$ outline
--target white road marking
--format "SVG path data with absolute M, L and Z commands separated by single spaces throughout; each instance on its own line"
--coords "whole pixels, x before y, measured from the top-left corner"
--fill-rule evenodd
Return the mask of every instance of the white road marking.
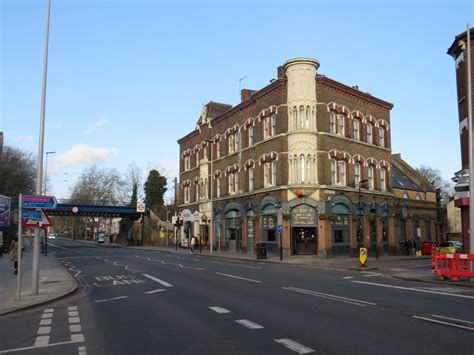
M 45 327 L 39 327 L 38 331 L 37 332 L 38 335 L 41 335 L 50 334 L 51 330 L 51 327 L 47 326 Z
M 361 281 L 351 281 L 351 282 L 370 285 L 382 287 L 392 288 L 410 291 L 414 292 L 418 292 L 436 294 L 446 296 L 456 297 L 463 298 L 474 299 L 474 296 L 461 295 L 448 293 L 444 292 L 439 292 L 433 291 L 414 288 L 410 288 L 406 287 L 391 285 L 376 283 L 367 282 Z
M 23 351 L 30 350 L 38 348 L 51 347 L 62 345 L 72 344 L 77 343 L 84 342 L 84 340 L 80 341 L 69 341 L 54 343 L 36 346 L 31 346 L 27 347 L 19 348 L 4 350 L 0 351 L 0 354 L 12 353 L 13 352 Z
M 68 311 L 73 311 L 77 310 L 77 306 L 69 306 L 68 309 Z
M 456 321 L 461 322 L 466 324 L 470 324 L 474 325 L 474 322 L 465 320 L 458 319 L 454 318 L 446 317 L 438 315 L 432 315 L 432 317 L 448 320 Z
M 69 328 L 71 333 L 77 332 L 81 332 L 82 328 L 80 324 L 72 324 L 74 325 L 70 325 Z
M 147 274 L 141 274 L 144 276 L 166 287 L 173 287 L 173 285 L 165 281 L 159 279 Z
M 51 318 L 53 317 L 53 313 L 44 313 L 42 316 L 43 319 L 47 318 Z
M 47 244 L 54 247 L 65 250 L 68 249 L 54 244 L 48 241 L 48 242 Z
M 42 347 L 48 345 L 50 337 L 51 336 L 38 336 L 35 341 L 35 343 L 34 347 Z
M 352 279 L 355 277 L 353 276 L 347 276 L 343 277 L 343 279 Z
M 329 294 L 324 293 L 308 290 L 291 287 L 282 287 L 283 289 L 287 290 L 301 293 L 327 299 L 355 305 L 364 307 L 368 305 L 373 305 L 373 306 L 377 305 L 374 303 L 345 297 Z
M 230 313 L 230 311 L 222 307 L 217 306 L 213 306 L 208 308 L 216 312 L 217 313 L 222 314 L 226 313 Z
M 364 277 L 373 277 L 382 276 L 382 274 L 378 273 L 370 273 L 372 274 L 367 274 L 361 275 Z
M 44 313 L 53 313 L 54 312 L 54 308 L 49 308 L 51 309 L 46 309 L 45 308 Z
M 93 301 L 97 303 L 110 301 L 115 300 L 128 298 L 128 296 L 118 296 L 120 297 L 111 298 L 111 299 L 95 300 Z
M 80 346 L 82 347 L 78 347 L 78 355 L 85 355 L 87 354 L 86 349 L 86 347 L 84 346 Z
M 315 350 L 312 349 L 294 341 L 290 339 L 274 339 L 274 341 L 298 353 L 299 354 L 313 353 Z
M 52 321 L 52 319 L 43 319 L 41 320 L 39 325 L 51 325 Z
M 155 289 L 157 290 L 154 290 L 150 291 L 144 293 L 146 294 L 151 294 L 159 292 L 165 291 L 165 289 Z
M 236 323 L 240 324 L 250 329 L 261 329 L 264 327 L 251 321 L 246 319 L 242 319 L 240 320 L 236 320 Z
M 80 321 L 79 317 L 70 317 L 68 320 L 69 323 L 80 323 Z
M 69 311 L 68 314 L 69 317 L 73 317 L 78 316 L 78 311 Z
M 216 272 L 216 274 L 232 278 L 243 280 L 256 283 L 262 283 L 263 281 L 251 279 L 241 277 L 233 275 L 226 274 L 218 272 Z
M 71 342 L 84 342 L 84 335 L 82 334 L 71 334 Z
M 411 316 L 414 318 L 431 322 L 441 324 L 450 326 L 458 328 L 467 330 L 474 331 L 474 327 L 469 327 L 447 322 L 429 318 L 417 316 Z
M 205 269 L 203 268 L 195 267 L 183 266 L 182 264 L 178 264 L 179 266 L 179 267 L 183 268 L 196 270 L 201 271 Z

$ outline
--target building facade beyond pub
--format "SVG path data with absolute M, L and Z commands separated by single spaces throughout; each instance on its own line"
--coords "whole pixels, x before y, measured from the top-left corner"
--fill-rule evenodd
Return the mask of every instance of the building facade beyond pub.
M 367 246 L 372 253 L 393 254 L 405 252 L 405 241 L 412 239 L 416 241 L 435 240 L 436 203 L 434 187 L 391 150 L 391 103 L 318 74 L 319 61 L 309 58 L 297 58 L 286 61 L 277 71 L 277 78 L 260 90 L 241 90 L 241 103 L 235 106 L 211 102 L 204 106 L 195 129 L 178 141 L 180 148 L 180 180 L 178 186 L 178 205 L 184 223 L 179 231 L 181 244 L 186 244 L 192 236 L 197 236 L 203 245 L 209 246 L 209 228 L 213 227 L 213 246 L 215 250 L 254 253 L 257 243 L 265 242 L 268 253 L 276 253 L 281 245 L 285 255 L 318 255 L 323 257 L 356 254 L 360 246 Z M 278 211 L 281 211 L 282 223 L 281 244 L 278 229 Z

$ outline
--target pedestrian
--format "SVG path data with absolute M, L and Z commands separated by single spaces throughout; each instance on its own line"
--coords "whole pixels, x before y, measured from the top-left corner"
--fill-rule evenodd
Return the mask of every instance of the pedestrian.
M 411 241 L 411 246 L 412 254 L 415 255 L 416 247 L 416 243 L 414 239 L 409 240 Z
M 10 244 L 8 254 L 10 258 L 10 259 L 13 263 L 14 269 L 14 274 L 17 274 L 18 272 L 18 239 L 15 237 Z M 22 256 L 24 248 L 23 246 L 21 249 L 21 256 L 19 257 L 23 257 Z
M 406 250 L 407 256 L 411 255 L 410 254 L 409 250 L 410 248 L 408 239 L 405 239 L 405 242 L 404 242 Z
M 194 250 L 196 242 L 196 237 L 191 237 L 191 251 L 190 251 L 193 255 L 194 251 Z

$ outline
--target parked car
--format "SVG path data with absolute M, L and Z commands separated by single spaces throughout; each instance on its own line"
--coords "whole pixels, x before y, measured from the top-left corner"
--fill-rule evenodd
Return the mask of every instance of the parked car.
M 55 233 L 51 233 L 48 235 L 48 239 L 56 239 L 56 234 Z
M 458 241 L 447 241 L 445 242 L 441 242 L 438 248 L 438 252 L 443 253 L 461 253 L 463 250 L 463 243 Z

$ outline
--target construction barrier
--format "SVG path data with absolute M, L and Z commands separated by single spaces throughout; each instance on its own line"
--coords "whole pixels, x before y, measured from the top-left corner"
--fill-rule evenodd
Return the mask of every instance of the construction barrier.
M 440 253 L 432 252 L 432 262 L 433 274 L 443 277 L 448 277 L 454 281 L 458 281 L 460 277 L 474 278 L 474 254 L 462 254 Z

